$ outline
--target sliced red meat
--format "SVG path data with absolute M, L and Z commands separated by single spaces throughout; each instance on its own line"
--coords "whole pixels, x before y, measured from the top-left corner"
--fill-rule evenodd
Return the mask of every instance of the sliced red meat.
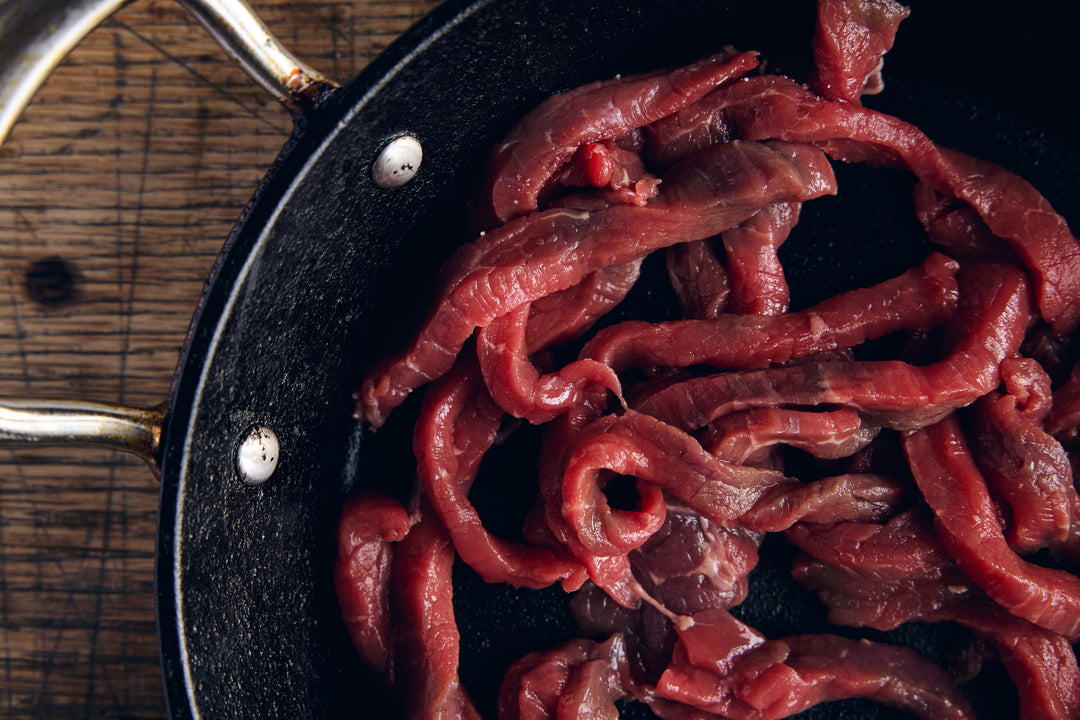
M 1009 509 L 1005 530 L 1005 534 L 1010 546 L 1018 553 L 1030 553 L 1049 545 L 1063 543 L 1078 530 L 1072 525 L 1080 523 L 1080 500 L 1074 487 L 1072 469 L 1065 451 L 1061 444 L 1020 411 L 1015 396 L 990 393 L 975 403 L 975 420 L 971 438 L 973 456 L 991 491 L 1005 502 Z
M 565 186 L 597 188 L 610 190 L 608 197 L 624 203 L 643 205 L 655 197 L 659 179 L 647 171 L 639 154 L 622 148 L 612 139 L 583 146 L 577 150 L 560 176 L 560 183 Z
M 1071 449 L 1076 447 L 1080 439 L 1080 361 L 1073 366 L 1069 379 L 1060 387 L 1053 392 L 1051 409 L 1045 420 L 1045 430 L 1065 444 Z
M 426 720 L 445 717 L 466 720 L 481 720 L 458 676 L 460 636 L 453 613 L 452 569 L 454 550 L 449 537 L 430 508 L 421 503 L 420 520 L 395 548 L 392 570 L 391 599 L 394 622 L 394 664 L 399 688 L 407 705 L 409 720 Z
M 677 628 L 679 639 L 672 662 L 656 687 L 659 695 L 726 718 L 764 720 L 787 717 L 826 701 L 860 696 L 901 709 L 917 717 L 930 719 L 975 717 L 964 697 L 946 672 L 911 650 L 863 640 L 854 640 L 831 635 L 801 636 L 769 641 L 725 612 L 716 610 L 699 613 Z
M 616 138 L 668 115 L 695 101 L 714 88 L 757 67 L 756 54 L 726 50 L 701 61 L 677 69 L 593 83 L 548 98 L 518 122 L 492 154 L 485 179 L 476 197 L 473 210 L 479 226 L 486 229 L 538 210 L 538 196 L 549 181 L 579 148 L 589 143 Z
M 784 203 L 766 207 L 739 225 L 721 234 L 725 249 L 731 293 L 729 303 L 731 312 L 742 314 L 777 315 L 787 311 L 791 299 L 784 273 L 777 252 L 798 220 L 801 205 L 797 203 Z
M 640 546 L 663 525 L 666 511 L 665 491 L 708 519 L 723 524 L 731 521 L 750 508 L 767 489 L 788 480 L 779 472 L 735 465 L 720 460 L 706 451 L 690 436 L 649 416 L 628 410 L 624 415 L 601 417 L 579 433 L 569 453 L 562 482 L 562 514 L 581 544 L 591 552 L 602 555 L 620 555 Z M 633 510 L 611 508 L 603 491 L 607 480 L 614 474 L 633 476 L 639 498 Z
M 461 558 L 489 582 L 504 582 L 519 586 L 538 588 L 547 586 L 581 571 L 581 566 L 565 553 L 558 553 L 549 548 L 523 545 L 495 537 L 485 529 L 475 507 L 468 501 L 468 492 L 476 475 L 481 460 L 496 438 L 504 415 L 485 390 L 476 364 L 464 357 L 457 367 L 427 391 L 414 437 L 418 479 L 450 535 Z
M 386 361 L 365 380 L 357 394 L 357 415 L 376 429 L 412 390 L 446 373 L 472 332 L 524 304 L 575 285 L 599 268 L 628 263 L 659 248 L 712 236 L 742 221 L 762 207 L 779 202 L 805 200 L 835 191 L 835 180 L 827 160 L 814 147 L 786 144 L 730 143 L 697 155 L 667 172 L 657 200 L 645 206 L 613 205 L 594 211 L 558 209 L 537 213 L 500 227 L 462 249 L 444 270 L 445 283 L 431 312 L 410 348 Z
M 740 516 L 740 524 L 748 529 L 765 532 L 780 532 L 801 521 L 825 523 L 853 520 L 877 520 L 893 514 L 907 489 L 904 484 L 887 477 L 863 474 L 849 474 L 826 478 L 817 481 L 777 485 L 766 491 L 750 510 Z
M 1016 357 L 1004 359 L 1001 365 L 1002 382 L 1007 393 L 1015 399 L 1017 410 L 1032 422 L 1041 424 L 1051 410 L 1052 404 L 1051 378 L 1039 362 L 1033 359 L 1024 357 Z
M 992 603 L 960 573 L 934 536 L 932 526 L 920 513 L 908 512 L 877 528 L 864 523 L 846 523 L 825 527 L 797 526 L 787 533 L 799 546 L 822 560 L 797 560 L 794 576 L 817 593 L 829 608 L 830 622 L 887 630 L 909 621 L 956 621 L 991 643 L 1020 693 L 1020 718 L 1031 719 L 1069 720 L 1080 712 L 1080 670 L 1068 639 L 1016 617 Z
M 334 583 L 342 615 L 354 646 L 367 666 L 388 683 L 393 683 L 393 672 L 391 644 L 391 622 L 389 600 L 393 543 L 402 540 L 408 532 L 412 522 L 405 508 L 398 502 L 384 495 L 370 491 L 347 500 L 339 522 L 337 536 L 338 552 L 334 566 Z
M 841 347 L 847 347 L 900 330 L 928 329 L 944 322 L 957 306 L 956 263 L 940 254 L 932 254 L 921 266 L 870 288 L 856 290 L 833 297 L 805 310 L 774 316 L 724 314 L 712 320 L 686 320 L 657 323 L 629 321 L 604 329 L 585 345 L 580 356 L 599 360 L 620 371 L 629 367 L 655 366 L 680 367 L 703 364 L 724 368 L 760 367 Z
M 958 407 L 964 407 L 999 384 L 999 363 L 1016 352 L 1031 321 L 1028 284 L 1023 273 L 1010 265 L 986 265 L 963 273 L 960 294 L 962 308 L 952 325 L 964 334 L 945 359 L 923 368 L 896 361 L 825 362 L 697 377 L 652 389 L 632 402 L 636 409 L 687 430 L 697 429 L 728 413 L 753 407 L 836 404 L 854 408 L 865 414 L 871 422 L 896 429 L 912 429 L 934 423 Z
M 669 504 L 664 525 L 640 547 L 631 552 L 630 559 L 634 573 L 647 593 L 671 613 L 687 616 L 708 608 L 729 608 L 743 602 L 748 590 L 747 575 L 757 563 L 762 534 L 740 527 L 723 527 L 708 520 L 695 511 L 680 505 Z
M 899 24 L 910 14 L 908 9 L 890 0 L 818 0 L 818 17 L 813 42 L 814 58 L 822 95 L 828 99 L 858 103 L 862 95 L 881 91 L 880 72 L 883 55 L 891 49 Z
M 640 276 L 641 259 L 637 259 L 624 264 L 606 267 L 593 272 L 580 283 L 570 288 L 541 298 L 530 305 L 528 324 L 526 328 L 526 347 L 530 355 L 576 338 L 586 331 L 601 317 L 622 301 Z
M 614 635 L 602 644 L 583 639 L 572 640 L 553 650 L 528 654 L 513 664 L 499 687 L 498 718 L 505 720 L 618 720 L 619 713 L 614 701 L 627 695 L 619 669 L 625 662 L 625 648 L 622 636 Z
M 911 433 L 905 439 L 904 445 L 914 477 L 927 502 L 934 511 L 937 533 L 943 545 L 962 571 L 967 575 L 996 602 L 1011 613 L 1072 639 L 1080 638 L 1080 579 L 1069 573 L 1024 562 L 1006 543 L 999 521 L 984 480 L 975 464 L 955 418 L 949 417 L 933 425 Z
M 881 151 L 894 157 L 937 192 L 962 200 L 975 209 L 992 234 L 1006 241 L 1033 277 L 1041 315 L 1060 333 L 1068 333 L 1080 324 L 1080 247 L 1064 220 L 1030 184 L 997 165 L 937 146 L 916 128 L 896 118 L 848 103 L 823 102 L 790 81 L 775 76 L 749 79 L 716 92 L 726 117 L 737 129 L 737 136 L 759 140 L 773 138 L 804 142 L 825 141 L 840 137 L 858 142 L 846 146 L 856 151 L 845 160 L 881 159 Z M 870 146 L 869 155 L 863 155 L 859 145 Z
M 849 408 L 820 412 L 803 411 L 784 408 L 753 408 L 725 415 L 709 425 L 702 441 L 703 446 L 722 459 L 739 464 L 759 465 L 759 461 L 766 460 L 762 453 L 779 444 L 800 449 L 820 458 L 833 459 L 850 456 L 870 443 L 881 428 L 866 425 L 857 412 Z
M 710 319 L 719 316 L 725 309 L 730 292 L 730 286 L 727 271 L 717 256 L 711 238 L 680 244 L 668 248 L 666 256 L 668 274 L 673 290 L 679 299 L 685 318 Z
M 1007 243 L 993 234 L 983 221 L 974 208 L 956 198 L 936 192 L 925 183 L 917 182 L 914 189 L 915 213 L 932 241 L 953 257 L 960 259 L 974 259 L 995 260 L 1014 259 L 1015 255 Z
M 547 422 L 579 402 L 583 391 L 592 386 L 604 387 L 621 397 L 621 385 L 617 376 L 608 365 L 589 359 L 579 360 L 542 376 L 528 357 L 526 328 L 529 321 L 529 305 L 524 305 L 493 321 L 479 330 L 477 338 L 477 355 L 487 388 L 498 405 L 507 413 L 535 424 Z

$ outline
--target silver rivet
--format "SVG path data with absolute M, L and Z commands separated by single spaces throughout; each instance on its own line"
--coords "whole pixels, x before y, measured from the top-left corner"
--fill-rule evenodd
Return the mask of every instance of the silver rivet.
M 375 183 L 381 187 L 389 189 L 399 187 L 410 181 L 416 174 L 422 161 L 423 155 L 422 147 L 418 139 L 410 135 L 405 135 L 395 139 L 389 143 L 381 150 L 374 163 L 372 170 L 372 175 Z
M 240 445 L 237 456 L 237 467 L 242 480 L 246 483 L 253 485 L 262 484 L 271 477 L 275 470 L 279 459 L 279 441 L 274 431 L 265 426 L 258 426 L 253 428 Z

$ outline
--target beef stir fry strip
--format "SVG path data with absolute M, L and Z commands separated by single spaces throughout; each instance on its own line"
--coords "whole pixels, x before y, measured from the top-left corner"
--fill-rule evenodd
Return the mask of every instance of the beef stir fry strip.
M 890 0 L 818 0 L 814 75 L 800 80 L 761 72 L 757 53 L 728 49 L 684 67 L 606 80 L 550 97 L 519 122 L 494 150 L 470 210 L 477 237 L 446 260 L 429 313 L 408 344 L 370 371 L 356 394 L 356 416 L 374 432 L 414 390 L 425 388 L 413 439 L 417 479 L 396 499 L 366 491 L 348 501 L 341 518 L 335 580 L 346 625 L 359 654 L 415 718 L 480 717 L 458 673 L 460 637 L 453 614 L 451 564 L 458 557 L 485 581 L 534 590 L 560 584 L 582 637 L 531 652 L 508 666 L 492 708 L 502 719 L 617 717 L 624 704 L 643 703 L 664 720 L 762 720 L 792 716 L 822 702 L 861 697 L 919 718 L 975 718 L 960 685 L 997 661 L 1015 684 L 1020 717 L 1063 720 L 1080 716 L 1080 671 L 1072 645 L 1080 634 L 1080 495 L 1072 473 L 1080 454 L 1080 368 L 1069 351 L 1080 320 L 1080 246 L 1064 220 L 1030 184 L 1001 167 L 940 146 L 911 124 L 863 106 L 861 96 L 882 91 L 882 62 L 909 10 Z M 813 200 L 839 192 L 832 162 L 862 163 L 909 173 L 912 214 L 938 251 L 893 277 L 793 310 L 782 249 Z M 940 666 L 913 649 L 838 632 L 768 637 L 733 614 L 756 592 L 753 573 L 766 541 L 784 541 L 795 556 L 790 575 L 818 596 L 833 625 L 889 632 L 908 623 L 953 623 L 964 634 L 961 665 Z M 469 495 L 492 450 L 517 428 L 542 425 L 538 454 L 496 482 L 522 484 L 535 498 L 518 537 L 497 537 Z M 654 251 L 664 251 L 666 276 L 683 317 L 659 322 L 628 320 L 594 328 L 630 294 Z

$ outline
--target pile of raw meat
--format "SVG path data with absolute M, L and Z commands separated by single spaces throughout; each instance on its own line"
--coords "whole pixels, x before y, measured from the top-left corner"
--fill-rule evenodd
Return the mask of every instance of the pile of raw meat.
M 814 49 L 818 77 L 806 85 L 759 71 L 757 54 L 729 49 L 685 67 L 589 85 L 552 97 L 519 122 L 493 153 L 472 209 L 479 235 L 444 264 L 436 303 L 409 347 L 374 369 L 357 394 L 357 416 L 376 429 L 413 390 L 426 386 L 414 443 L 418 483 L 409 505 L 368 492 L 350 500 L 341 520 L 336 578 L 341 606 L 358 652 L 403 698 L 413 719 L 478 716 L 458 673 L 459 635 L 453 614 L 451 568 L 456 554 L 486 581 L 536 589 L 562 583 L 583 638 L 520 659 L 503 679 L 497 706 L 502 719 L 616 717 L 622 704 L 640 701 L 662 719 L 779 719 L 828 700 L 862 696 L 922 718 L 973 718 L 956 676 L 907 648 L 827 634 L 767 638 L 728 612 L 754 591 L 747 579 L 766 533 L 781 533 L 799 552 L 790 572 L 823 601 L 833 624 L 888 630 L 910 621 L 959 623 L 974 636 L 966 674 L 975 675 L 984 657 L 998 659 L 1015 684 L 1022 718 L 1080 717 L 1080 673 L 1071 643 L 1080 637 L 1080 579 L 1067 569 L 1080 565 L 1080 504 L 1069 453 L 1080 447 L 1080 371 L 1070 376 L 1060 348 L 1080 322 L 1080 247 L 1063 220 L 1029 183 L 992 164 L 937 146 L 911 124 L 861 106 L 860 95 L 879 90 L 882 59 L 908 11 L 889 0 L 819 0 Z M 836 192 L 835 161 L 904 169 L 914 176 L 913 210 L 939 251 L 894 278 L 793 312 L 778 251 L 807 201 Z M 538 464 L 538 497 L 518 542 L 495 536 L 483 524 L 468 495 L 484 456 L 506 431 L 509 417 L 545 427 Z M 685 319 L 658 323 L 628 321 L 589 332 L 635 285 L 645 255 L 661 249 Z M 823 477 L 793 477 L 793 453 L 843 471 Z M 857 347 L 888 335 L 895 357 L 865 359 Z M 567 347 L 581 348 L 574 360 L 556 364 Z

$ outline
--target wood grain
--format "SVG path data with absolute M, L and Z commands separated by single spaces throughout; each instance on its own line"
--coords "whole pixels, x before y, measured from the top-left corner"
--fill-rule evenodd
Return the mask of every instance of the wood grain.
M 139 0 L 94 31 L 49 80 L 0 152 L 0 395 L 77 398 L 150 406 L 164 400 L 192 311 L 222 241 L 292 128 L 290 117 L 238 71 L 180 8 L 167 0 Z M 157 651 L 153 591 L 153 570 L 158 490 L 150 471 L 137 459 L 109 451 L 74 449 L 1 449 L 0 454 L 0 717 L 154 718 L 165 714 Z M 268 25 L 295 53 L 332 78 L 347 80 L 435 3 L 430 0 L 251 0 Z M 72 273 L 71 287 L 55 274 L 57 259 Z

